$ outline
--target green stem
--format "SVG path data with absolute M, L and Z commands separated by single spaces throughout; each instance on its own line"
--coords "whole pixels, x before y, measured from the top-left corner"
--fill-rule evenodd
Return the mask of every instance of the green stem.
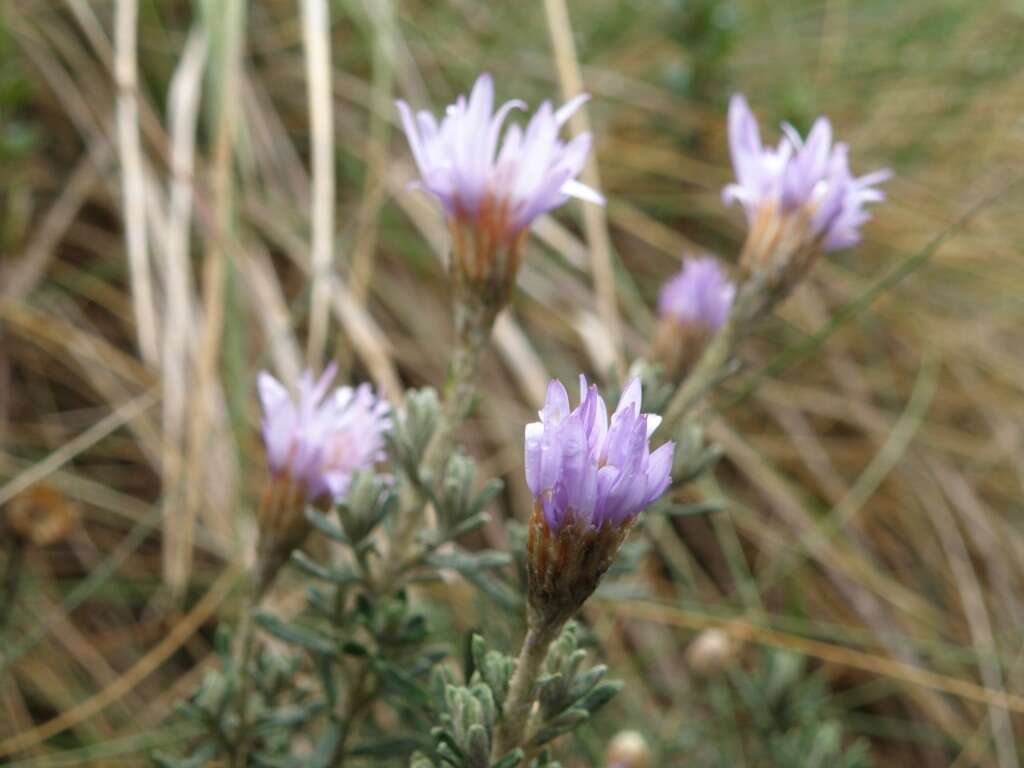
M 443 473 L 454 449 L 456 433 L 470 413 L 477 391 L 477 374 L 482 353 L 488 342 L 496 315 L 495 310 L 481 301 L 468 298 L 457 306 L 455 319 L 457 339 L 450 363 L 441 415 L 435 431 L 425 451 L 419 474 L 429 478 L 429 482 L 436 483 Z M 393 543 L 391 571 L 412 559 L 413 537 L 422 524 L 422 515 L 426 500 L 422 491 L 415 483 L 405 483 L 399 506 L 399 518 Z
M 237 706 L 239 724 L 234 741 L 231 764 L 236 768 L 241 768 L 247 764 L 249 748 L 249 702 L 252 692 L 252 679 L 251 668 L 255 642 L 254 624 L 252 615 L 259 602 L 259 591 L 251 582 L 248 587 L 248 592 L 239 622 L 234 653 L 240 682 Z
M 728 366 L 739 343 L 747 334 L 755 321 L 772 306 L 762 277 L 754 276 L 746 280 L 740 287 L 732 310 L 726 322 L 710 342 L 694 367 L 673 396 L 664 413 L 666 427 L 671 430 L 695 408 L 709 391 L 721 382 L 728 372 Z
M 489 339 L 496 315 L 494 306 L 470 297 L 457 305 L 455 320 L 457 339 L 450 363 L 442 411 L 437 428 L 424 454 L 418 473 L 434 484 L 445 470 L 455 445 L 455 435 L 469 414 L 476 394 L 476 381 L 480 358 Z M 426 551 L 414 546 L 415 533 L 422 527 L 423 512 L 427 502 L 425 491 L 412 481 L 403 485 L 399 506 L 398 519 L 389 557 L 378 576 L 364 559 L 359 562 L 372 601 L 391 593 L 401 586 L 404 576 L 419 563 Z M 333 754 L 331 765 L 339 766 L 344 764 L 346 742 L 356 722 L 373 698 L 365 689 L 370 669 L 364 659 L 359 666 L 352 696 L 347 703 L 342 732 Z
M 373 698 L 371 692 L 367 690 L 367 680 L 369 676 L 369 667 L 365 661 L 361 661 L 355 682 L 352 687 L 352 691 L 346 703 L 346 708 L 344 713 L 341 733 L 333 751 L 329 765 L 339 767 L 344 765 L 346 744 L 353 730 L 352 726 Z
M 491 756 L 492 762 L 497 761 L 510 751 L 523 745 L 526 728 L 536 697 L 537 681 L 549 647 L 560 631 L 561 625 L 544 624 L 532 618 L 517 661 L 515 672 L 503 706 L 501 719 L 496 730 Z

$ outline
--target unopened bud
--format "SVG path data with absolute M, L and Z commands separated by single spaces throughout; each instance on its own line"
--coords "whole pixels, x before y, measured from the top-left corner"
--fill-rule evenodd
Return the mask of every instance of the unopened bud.
M 608 746 L 606 761 L 608 768 L 650 768 L 652 759 L 651 750 L 645 737 L 639 732 L 632 730 L 618 732 Z
M 727 633 L 723 630 L 718 628 L 710 628 L 700 633 L 687 649 L 686 656 L 689 665 L 694 673 L 705 678 L 716 676 L 731 665 L 736 659 L 739 649 L 737 642 Z
M 681 270 L 663 286 L 659 299 L 658 320 L 652 345 L 652 357 L 662 365 L 669 379 L 680 381 L 700 357 L 709 341 L 725 323 L 729 316 L 735 295 L 735 286 L 727 278 L 717 260 L 711 256 L 686 260 Z

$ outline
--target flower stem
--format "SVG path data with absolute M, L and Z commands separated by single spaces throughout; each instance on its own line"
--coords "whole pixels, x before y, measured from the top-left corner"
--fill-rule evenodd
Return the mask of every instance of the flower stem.
M 477 374 L 481 355 L 488 342 L 496 315 L 496 310 L 482 302 L 469 298 L 457 305 L 455 320 L 457 339 L 450 363 L 441 415 L 435 431 L 424 453 L 420 473 L 435 482 L 440 478 L 454 449 L 456 433 L 471 411 L 477 389 Z M 409 561 L 415 533 L 422 525 L 422 511 L 426 501 L 422 491 L 413 483 L 406 483 L 399 509 L 399 518 L 393 543 L 392 566 Z
M 254 625 L 252 615 L 259 602 L 260 594 L 255 585 L 250 583 L 240 619 L 236 639 L 236 644 L 234 653 L 240 682 L 237 706 L 238 726 L 231 763 L 236 768 L 241 768 L 247 764 L 249 748 L 249 701 L 252 691 L 251 663 L 255 644 Z
M 455 320 L 457 339 L 450 363 L 441 419 L 424 456 L 424 468 L 436 478 L 443 471 L 454 448 L 455 434 L 470 413 L 477 392 L 477 374 L 481 355 L 489 340 L 496 316 L 494 309 L 485 302 L 469 297 L 457 306 Z
M 551 644 L 558 634 L 562 625 L 554 625 L 535 620 L 531 617 L 530 625 L 526 634 L 503 707 L 502 716 L 496 731 L 491 755 L 492 763 L 523 743 L 526 728 L 536 697 L 537 680 Z
M 693 368 L 673 396 L 664 413 L 666 426 L 670 429 L 674 427 L 696 407 L 707 393 L 727 376 L 729 370 L 728 366 L 739 343 L 748 333 L 755 320 L 771 307 L 771 299 L 760 276 L 752 276 L 742 283 L 727 321 L 709 343 Z
M 372 700 L 374 694 L 367 684 L 370 671 L 366 662 L 362 661 L 360 665 L 347 702 L 341 733 L 333 751 L 329 765 L 338 768 L 344 765 L 348 740 L 358 719 Z

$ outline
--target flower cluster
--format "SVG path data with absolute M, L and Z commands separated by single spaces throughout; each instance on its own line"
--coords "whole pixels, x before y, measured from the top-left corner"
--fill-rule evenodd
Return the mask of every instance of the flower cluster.
M 448 219 L 453 239 L 452 271 L 457 284 L 478 295 L 496 310 L 505 304 L 518 270 L 523 236 L 534 219 L 558 207 L 572 197 L 603 204 L 602 196 L 577 180 L 591 148 L 591 136 L 586 132 L 565 143 L 558 136 L 563 125 L 589 97 L 580 95 L 556 110 L 547 100 L 536 111 L 524 129 L 516 124 L 504 126 L 511 110 L 526 108 L 521 100 L 508 101 L 495 111 L 493 82 L 489 74 L 481 74 L 468 97 L 461 96 L 448 108 L 440 124 L 429 111 L 414 113 L 404 101 L 397 102 L 405 133 L 421 177 L 420 185 L 439 200 Z
M 328 393 L 336 372 L 336 366 L 331 365 L 317 381 L 309 371 L 304 373 L 299 383 L 297 400 L 293 398 L 282 384 L 267 372 L 259 374 L 258 386 L 264 414 L 262 429 L 271 479 L 264 493 L 259 513 L 259 540 L 256 578 L 259 592 L 265 590 L 290 554 L 308 536 L 309 524 L 304 514 L 306 505 L 340 501 L 348 491 L 355 472 L 370 468 L 384 458 L 384 434 L 390 428 L 389 408 L 386 402 L 377 398 L 368 384 L 356 388 L 340 387 Z
M 525 430 L 525 469 L 527 484 L 535 500 L 528 539 L 529 595 L 531 606 L 543 623 L 553 626 L 565 621 L 595 589 L 638 514 L 663 494 L 669 485 L 675 445 L 671 441 L 651 452 L 648 440 L 662 419 L 658 415 L 640 413 L 641 385 L 637 378 L 628 384 L 609 422 L 606 406 L 598 391 L 581 376 L 581 403 L 571 411 L 565 387 L 559 381 L 551 381 L 539 422 L 528 424 Z
M 747 259 L 767 259 L 783 240 L 790 239 L 787 248 L 831 251 L 852 246 L 860 241 L 860 228 L 869 217 L 865 209 L 866 204 L 884 200 L 884 195 L 876 186 L 890 177 L 890 170 L 879 170 L 861 177 L 854 177 L 849 168 L 847 145 L 840 143 L 833 144 L 831 124 L 826 117 L 818 117 L 805 142 L 791 125 L 783 125 L 783 135 L 777 147 L 766 147 L 762 143 L 757 121 L 743 96 L 735 95 L 731 100 L 728 117 L 729 146 L 737 181 L 724 187 L 723 200 L 727 205 L 737 201 L 744 207 L 751 230 Z

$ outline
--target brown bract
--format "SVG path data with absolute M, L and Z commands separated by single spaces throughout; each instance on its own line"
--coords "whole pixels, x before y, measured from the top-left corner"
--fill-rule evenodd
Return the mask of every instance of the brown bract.
M 305 514 L 305 508 L 308 502 L 303 484 L 297 482 L 286 472 L 271 478 L 263 492 L 258 513 L 258 534 L 257 557 L 254 575 L 254 583 L 257 595 L 261 595 L 270 587 L 281 568 L 288 560 L 293 550 L 302 545 L 311 530 L 311 526 Z
M 535 502 L 529 525 L 527 548 L 528 580 L 528 597 L 530 608 L 541 625 L 551 628 L 559 628 L 577 611 L 598 586 L 633 524 L 631 520 L 618 527 L 607 524 L 598 529 L 592 529 L 576 524 L 570 524 L 555 533 L 549 525 L 539 502 Z
M 508 234 L 508 213 L 506 204 L 495 205 L 489 197 L 475 217 L 456 216 L 448 220 L 452 241 L 450 269 L 457 297 L 462 302 L 470 301 L 487 307 L 494 317 L 505 306 L 515 285 L 527 232 L 525 228 L 511 235 Z
M 765 292 L 764 297 L 765 311 L 785 299 L 807 274 L 822 251 L 822 236 L 814 232 L 812 218 L 813 210 L 803 208 L 785 214 L 774 206 L 765 206 L 760 209 L 750 229 L 741 255 L 740 266 L 747 277 L 762 284 Z

